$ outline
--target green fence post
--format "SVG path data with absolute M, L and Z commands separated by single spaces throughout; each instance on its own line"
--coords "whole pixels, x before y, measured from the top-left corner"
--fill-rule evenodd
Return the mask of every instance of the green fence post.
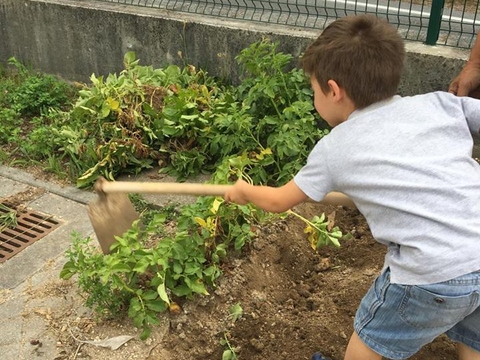
M 433 0 L 431 9 L 426 38 L 426 44 L 431 45 L 435 45 L 437 41 L 439 36 L 439 32 L 442 18 L 444 5 L 445 0 Z

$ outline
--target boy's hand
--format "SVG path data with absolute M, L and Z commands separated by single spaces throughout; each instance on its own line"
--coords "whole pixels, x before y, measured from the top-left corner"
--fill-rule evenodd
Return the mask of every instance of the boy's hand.
M 304 201 L 308 198 L 296 185 L 293 180 L 286 184 L 280 187 L 260 186 L 254 186 L 242 180 L 239 180 L 225 192 L 224 199 L 241 205 L 252 203 L 265 211 L 277 213 L 283 212 Z
M 254 186 L 247 183 L 247 182 L 241 179 L 240 178 L 224 195 L 224 199 L 228 202 L 233 202 L 240 205 L 244 205 L 248 203 L 249 201 L 246 194 L 247 194 L 247 190 L 249 187 L 253 187 Z

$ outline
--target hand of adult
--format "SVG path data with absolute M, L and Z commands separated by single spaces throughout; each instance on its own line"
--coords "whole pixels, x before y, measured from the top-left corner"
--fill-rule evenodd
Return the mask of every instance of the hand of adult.
M 480 99 L 480 65 L 468 62 L 458 76 L 453 80 L 449 87 L 449 92 L 454 94 L 458 96 L 468 96 Z

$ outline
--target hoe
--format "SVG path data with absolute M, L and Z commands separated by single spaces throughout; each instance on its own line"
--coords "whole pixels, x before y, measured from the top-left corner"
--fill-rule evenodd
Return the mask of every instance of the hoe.
M 139 217 L 128 197 L 128 193 L 171 194 L 175 194 L 199 196 L 223 196 L 226 191 L 233 185 L 221 185 L 186 183 L 134 182 L 120 181 L 108 181 L 101 176 L 94 185 L 94 189 L 98 195 L 97 199 L 88 205 L 88 214 L 97 238 L 104 254 L 109 254 L 111 245 L 115 242 L 115 237 L 124 234 Z M 341 205 L 351 207 L 356 207 L 348 197 L 341 193 L 331 192 L 325 197 L 321 203 L 333 205 Z

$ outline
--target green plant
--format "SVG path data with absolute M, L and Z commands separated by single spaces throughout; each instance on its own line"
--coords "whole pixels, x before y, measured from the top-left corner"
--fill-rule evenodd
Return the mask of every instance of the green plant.
M 270 155 L 270 151 L 265 151 L 253 157 L 249 157 L 245 153 L 240 156 L 225 159 L 221 166 L 219 166 L 213 177 L 213 182 L 227 182 L 232 179 L 237 179 L 241 178 L 250 183 L 254 183 L 252 177 L 248 175 L 258 169 L 262 170 L 264 168 L 261 165 L 265 158 L 265 155 Z M 290 209 L 284 214 L 277 215 L 281 217 L 292 215 L 303 221 L 306 225 L 304 231 L 308 236 L 308 240 L 314 250 L 326 245 L 332 244 L 338 247 L 340 246 L 339 240 L 343 235 L 339 228 L 332 226 L 324 214 L 318 216 L 314 216 L 311 221 Z M 241 237 L 237 235 L 237 241 L 241 241 Z M 261 220 L 265 220 L 267 217 L 263 215 Z
M 278 44 L 263 40 L 253 44 L 241 52 L 237 59 L 243 74 L 241 84 L 235 89 L 233 100 L 222 104 L 222 112 L 214 116 L 214 125 L 210 130 L 209 153 L 219 155 L 220 161 L 241 154 L 250 158 L 261 160 L 260 167 L 252 167 L 246 171 L 255 183 L 283 184 L 290 180 L 292 175 L 299 170 L 316 142 L 328 132 L 328 128 L 320 126 L 321 120 L 312 105 L 312 92 L 302 72 L 297 69 L 286 70 L 293 56 L 277 52 Z
M 308 240 L 310 243 L 312 248 L 315 250 L 323 246 L 332 244 L 337 247 L 340 247 L 340 243 L 339 241 L 343 235 L 339 228 L 332 226 L 329 220 L 327 220 L 325 214 L 321 214 L 321 216 L 314 216 L 311 221 L 307 219 L 295 212 L 291 210 L 286 212 L 298 218 L 303 221 L 306 225 L 304 233 L 308 234 Z
M 155 216 L 165 217 L 165 222 L 171 222 L 175 220 L 180 214 L 178 210 L 179 205 L 174 203 L 168 204 L 170 205 L 160 207 L 149 202 L 140 194 L 128 194 L 129 198 L 133 205 L 136 211 L 140 214 L 140 218 L 143 223 L 148 224 L 152 222 Z
M 160 70 L 145 66 L 140 66 L 135 54 L 130 52 L 125 55 L 125 68 L 119 76 L 111 73 L 107 78 L 91 76 L 92 86 L 80 91 L 80 96 L 72 111 L 74 118 L 81 117 L 91 130 L 89 137 L 96 140 L 95 153 L 73 154 L 87 165 L 82 176 L 78 179 L 77 184 L 81 187 L 90 185 L 99 174 L 111 179 L 120 172 L 137 172 L 142 169 L 150 167 L 153 161 L 162 162 L 172 170 L 177 170 L 179 176 L 185 177 L 193 174 L 197 174 L 203 165 L 201 153 L 194 157 L 189 152 L 195 152 L 195 141 L 196 131 L 205 127 L 205 120 L 199 115 L 202 110 L 209 107 L 212 100 L 216 95 L 213 78 L 208 77 L 205 73 L 188 66 L 183 69 L 172 65 Z
M 5 100 L 11 103 L 11 108 L 25 116 L 38 116 L 44 111 L 49 108 L 60 108 L 68 103 L 72 93 L 72 87 L 52 76 L 39 73 L 29 70 L 14 58 L 10 58 L 8 63 L 16 68 L 18 76 L 22 79 L 16 87 L 6 95 Z
M 302 73 L 297 69 L 286 70 L 292 58 L 277 51 L 277 45 L 264 40 L 244 50 L 238 58 L 243 74 L 243 84 L 237 87 L 227 86 L 191 66 L 170 66 L 160 69 L 140 65 L 134 53 L 127 53 L 124 58 L 125 68 L 119 75 L 111 74 L 105 78 L 92 75 L 90 86 L 84 85 L 72 109 L 48 109 L 29 119 L 32 128 L 28 135 L 20 134 L 16 153 L 22 155 L 16 161 L 37 161 L 53 172 L 60 174 L 62 166 L 68 168 L 70 178 L 75 179 L 79 187 L 90 186 L 100 174 L 111 180 L 121 173 L 136 173 L 156 162 L 167 172 L 182 180 L 202 172 L 212 172 L 212 183 L 228 184 L 241 177 L 255 184 L 283 185 L 301 167 L 314 143 L 328 132 L 328 128 L 318 126 L 320 120 L 311 103 L 311 92 Z M 322 216 L 308 220 L 293 212 L 276 215 L 267 213 L 251 205 L 228 204 L 216 197 L 199 197 L 195 203 L 177 208 L 154 208 L 140 196 L 135 194 L 130 197 L 141 218 L 116 241 L 108 255 L 101 254 L 91 240 L 75 234 L 60 276 L 66 280 L 76 275 L 87 305 L 103 316 L 115 316 L 127 313 L 135 325 L 142 329 L 141 339 L 149 336 L 151 327 L 158 323 L 157 314 L 171 308 L 179 298 L 208 295 L 222 272 L 222 266 L 232 252 L 239 252 L 255 239 L 255 228 L 292 214 L 306 223 L 306 232 L 313 248 L 332 243 L 338 245 L 342 233 Z M 226 356 L 233 360 L 237 355 L 225 334 Z M 32 89 L 36 80 L 29 83 Z
M 60 109 L 65 109 L 71 106 L 71 100 L 75 94 L 74 87 L 52 76 L 39 73 L 27 68 L 12 57 L 9 61 L 9 68 L 4 71 L 0 80 L 0 145 L 10 152 L 11 156 L 8 160 L 10 165 L 18 165 L 31 163 L 38 165 L 62 178 L 66 177 L 64 165 L 69 162 L 61 151 L 63 139 L 52 135 L 58 127 L 64 125 L 59 120 Z M 66 174 L 74 176 L 74 171 Z
M 67 279 L 78 273 L 79 286 L 87 296 L 86 304 L 102 315 L 118 314 L 128 306 L 128 314 L 133 320 L 134 325 L 143 329 L 142 338 L 146 338 L 150 332 L 150 327 L 158 323 L 155 313 L 167 310 L 171 302 L 171 296 L 190 297 L 194 294 L 208 294 L 207 286 L 213 286 L 215 279 L 220 275 L 219 260 L 225 253 L 225 246 L 217 245 L 205 242 L 198 230 L 198 225 L 191 231 L 187 231 L 190 227 L 177 233 L 174 238 L 165 236 L 149 247 L 144 247 L 146 236 L 161 233 L 161 225 L 167 217 L 157 214 L 146 227 L 146 231 L 141 232 L 137 223 L 121 237 L 117 237 L 117 242 L 113 245 L 111 254 L 105 256 L 98 253 L 93 246 L 89 244 L 89 239 L 74 238 L 74 242 L 67 254 L 68 260 L 61 273 L 61 277 Z
M 0 111 L 0 144 L 4 144 L 15 143 L 19 142 L 21 132 L 21 128 L 20 126 L 23 122 L 18 112 L 12 109 L 8 108 L 2 108 Z
M 238 359 L 238 357 L 235 349 L 230 342 L 229 337 L 229 333 L 226 329 L 223 332 L 223 337 L 220 341 L 221 345 L 226 347 L 222 354 L 222 360 L 234 360 Z M 225 321 L 231 325 L 232 325 L 243 315 L 243 309 L 238 302 L 230 307 L 228 311 L 229 313 Z
M 161 166 L 161 171 L 175 176 L 181 181 L 204 172 L 212 172 L 227 158 L 242 155 L 260 160 L 259 167 L 249 167 L 246 173 L 255 183 L 284 184 L 301 167 L 314 143 L 328 132 L 327 128 L 320 126 L 321 122 L 312 105 L 312 93 L 303 73 L 291 65 L 292 56 L 278 52 L 278 44 L 262 40 L 243 50 L 236 58 L 243 74 L 240 86 L 229 86 L 190 65 L 181 68 L 172 65 L 159 69 L 140 65 L 133 52 L 126 53 L 124 59 L 125 69 L 118 74 L 110 74 L 106 77 L 91 75 L 91 85 L 83 84 L 73 107 L 68 107 L 69 98 L 59 96 L 71 92 L 53 78 L 34 73 L 13 58 L 10 65 L 16 70 L 14 74 L 0 86 L 5 86 L 3 104 L 12 104 L 4 112 L 0 136 L 9 146 L 17 149 L 16 156 L 44 163 L 46 168 L 56 172 L 62 168 L 67 169 L 67 176 L 81 187 L 90 187 L 99 175 L 112 179 L 121 173 L 136 173 L 157 163 Z
M 5 205 L 0 203 L 0 212 L 1 210 L 0 219 L 0 232 L 7 228 L 14 228 L 18 225 L 17 218 L 17 211 Z

